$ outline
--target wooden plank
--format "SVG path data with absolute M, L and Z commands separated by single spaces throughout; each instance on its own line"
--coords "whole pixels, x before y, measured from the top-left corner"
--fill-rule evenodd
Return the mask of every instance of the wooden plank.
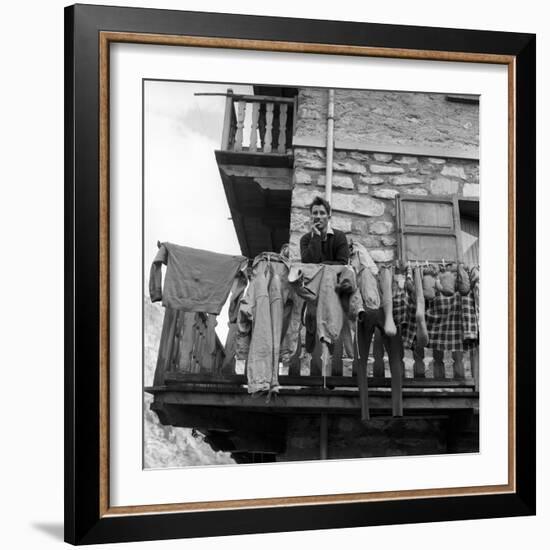
M 370 342 L 367 342 L 367 328 L 362 322 L 357 324 L 356 339 L 358 353 L 356 357 L 354 358 L 355 368 L 360 397 L 361 419 L 363 422 L 367 422 L 370 418 L 369 403 L 367 370 L 369 347 Z
M 237 127 L 235 137 L 234 151 L 242 151 L 243 131 L 245 114 L 246 102 L 240 101 L 236 104 L 238 105 L 237 112 Z
M 227 95 L 225 105 L 225 110 L 223 128 L 222 133 L 221 150 L 228 150 L 230 141 L 230 132 L 233 113 L 233 103 L 232 90 L 228 88 Z
M 271 397 L 270 401 L 243 393 L 176 392 L 170 391 L 155 394 L 155 402 L 184 406 L 194 406 L 198 405 L 218 407 L 237 408 L 270 412 L 279 410 L 288 413 L 292 411 L 307 413 L 319 413 L 331 411 L 355 411 L 359 413 L 361 404 L 358 393 L 350 395 L 335 394 L 329 390 L 315 395 L 305 395 L 298 392 L 288 391 Z M 444 393 L 417 393 L 411 394 L 404 393 L 403 404 L 404 410 L 410 409 L 433 410 L 472 409 L 478 408 L 478 395 L 472 392 L 468 394 Z M 369 410 L 382 409 L 390 412 L 392 407 L 390 392 L 372 392 L 369 396 Z
M 445 379 L 444 350 L 432 350 L 433 360 L 433 374 L 434 378 L 439 379 Z
M 294 98 L 290 98 L 275 96 L 253 95 L 244 95 L 234 94 L 233 96 L 235 99 L 244 101 L 248 103 L 264 103 L 269 102 L 279 104 L 292 105 L 294 102 Z
M 239 386 L 247 384 L 246 375 L 211 376 L 202 374 L 167 373 L 164 384 L 171 385 L 183 383 L 190 384 L 213 384 L 227 386 Z M 403 387 L 408 388 L 473 388 L 475 384 L 473 379 L 456 380 L 452 379 L 421 378 L 417 379 L 409 378 L 403 378 Z M 281 375 L 278 382 L 283 386 L 312 387 L 323 387 L 323 376 L 299 376 Z M 358 387 L 358 382 L 356 376 L 328 376 L 327 381 L 327 386 L 333 387 Z M 391 379 L 383 377 L 368 377 L 368 384 L 370 388 L 391 386 Z
M 257 152 L 257 135 L 258 129 L 259 109 L 260 105 L 256 102 L 252 104 L 252 112 L 250 132 L 249 151 L 253 152 Z
M 274 107 L 273 103 L 266 103 L 266 123 L 264 144 L 263 151 L 265 153 L 271 153 L 272 149 L 273 127 L 273 111 Z
M 478 392 L 479 390 L 479 349 L 477 348 L 470 351 L 470 358 L 471 364 L 472 374 L 474 381 L 475 387 L 475 391 Z
M 396 417 L 403 417 L 403 384 L 404 362 L 403 363 L 404 352 L 400 334 L 399 333 L 395 336 L 390 338 L 386 338 L 387 342 L 389 360 L 391 375 L 392 414 Z
M 424 348 L 415 347 L 413 350 L 414 365 L 413 366 L 414 378 L 425 378 L 426 374 L 426 369 L 424 360 L 425 358 L 425 352 Z
M 286 151 L 286 137 L 287 115 L 287 111 L 288 107 L 287 104 L 281 104 L 279 108 L 279 125 L 278 148 L 278 152 L 283 153 Z
M 465 379 L 465 374 L 463 358 L 463 352 L 457 351 L 452 352 L 453 364 L 453 369 L 454 379 Z

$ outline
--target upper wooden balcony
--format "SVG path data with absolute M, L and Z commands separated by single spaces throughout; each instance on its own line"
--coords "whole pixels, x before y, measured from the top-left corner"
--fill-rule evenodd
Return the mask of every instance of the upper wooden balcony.
M 235 228 L 243 254 L 252 257 L 264 251 L 278 251 L 289 238 L 293 159 L 292 140 L 295 116 L 295 99 L 290 97 L 262 95 L 237 95 L 228 90 L 221 143 L 221 148 L 215 154 Z

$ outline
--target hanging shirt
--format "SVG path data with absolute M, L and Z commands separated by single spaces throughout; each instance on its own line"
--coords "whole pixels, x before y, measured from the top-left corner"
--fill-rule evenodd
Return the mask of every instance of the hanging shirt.
M 162 243 L 151 267 L 149 283 L 150 297 L 153 302 L 162 300 L 163 306 L 180 310 L 210 313 L 215 315 L 219 314 L 229 294 L 235 277 L 239 276 L 239 286 L 235 291 L 240 294 L 246 284 L 246 277 L 244 273 L 247 263 L 247 258 L 239 255 L 228 255 L 167 243 Z M 162 279 L 161 264 L 165 264 L 167 268 L 163 288 L 161 283 Z

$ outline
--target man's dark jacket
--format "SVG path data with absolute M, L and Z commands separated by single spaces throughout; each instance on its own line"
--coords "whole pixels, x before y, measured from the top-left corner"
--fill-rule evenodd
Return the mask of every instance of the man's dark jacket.
M 347 240 L 345 235 L 341 230 L 333 229 L 333 233 L 327 233 L 325 241 L 318 235 L 313 235 L 309 232 L 302 236 L 300 240 L 300 245 L 301 259 L 303 263 L 343 264 L 347 264 L 349 256 L 349 250 Z

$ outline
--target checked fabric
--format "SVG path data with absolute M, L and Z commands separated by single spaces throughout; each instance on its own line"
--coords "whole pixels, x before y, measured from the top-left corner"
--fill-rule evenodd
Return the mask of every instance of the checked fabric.
M 438 295 L 430 301 L 426 300 L 426 321 L 429 340 L 428 347 L 433 349 L 453 351 L 468 351 L 477 347 L 479 342 L 478 308 L 472 291 L 463 297 L 458 291 L 451 296 Z M 393 315 L 396 325 L 400 327 L 404 348 L 414 348 L 416 335 L 416 321 L 415 317 L 416 307 L 414 296 L 403 289 L 399 289 L 393 297 Z

